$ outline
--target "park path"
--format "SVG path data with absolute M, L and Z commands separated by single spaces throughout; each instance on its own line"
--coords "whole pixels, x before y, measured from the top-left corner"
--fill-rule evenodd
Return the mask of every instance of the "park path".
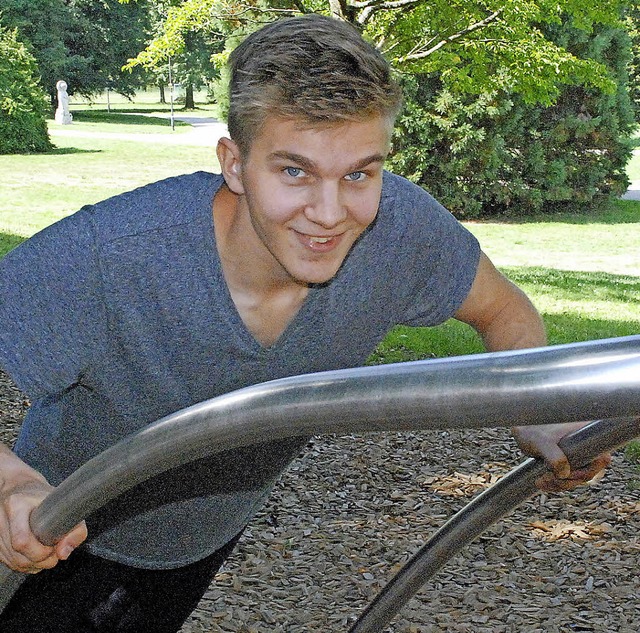
M 49 130 L 52 137 L 102 138 L 117 140 L 127 140 L 156 143 L 203 146 L 215 147 L 219 138 L 227 134 L 227 125 L 215 118 L 204 117 L 194 113 L 181 113 L 174 116 L 174 120 L 189 123 L 190 129 L 186 130 L 182 127 L 175 131 L 160 134 L 154 133 L 138 133 L 102 132 L 78 129 L 71 125 L 50 125 Z M 152 116 L 166 118 L 169 127 L 170 114 L 153 113 Z
M 640 201 L 640 181 L 635 181 L 630 183 L 630 185 L 626 193 L 621 196 L 621 199 L 626 200 L 633 200 Z

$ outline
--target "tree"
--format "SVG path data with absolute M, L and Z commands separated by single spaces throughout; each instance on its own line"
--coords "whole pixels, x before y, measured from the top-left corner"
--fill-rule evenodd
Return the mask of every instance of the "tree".
M 122 74 L 121 68 L 128 58 L 140 50 L 146 40 L 148 24 L 145 2 L 124 6 L 115 0 L 3 0 L 3 20 L 7 25 L 18 29 L 21 38 L 29 47 L 38 64 L 42 84 L 55 104 L 55 84 L 60 78 L 68 82 L 70 92 L 90 96 L 108 87 L 130 96 L 142 81 L 142 73 Z
M 11 30 L 0 25 L 0 153 L 45 152 L 52 148 L 48 135 L 45 114 L 47 107 L 45 96 L 37 81 L 38 77 L 35 60 L 24 45 L 18 40 L 16 30 Z
M 616 90 L 612 91 L 591 86 L 565 86 L 553 105 L 529 104 L 523 94 L 494 89 L 479 95 L 454 91 L 442 85 L 438 74 L 413 76 L 407 83 L 407 108 L 399 120 L 394 153 L 390 160 L 392 166 L 432 192 L 460 217 L 474 217 L 508 213 L 514 209 L 518 214 L 553 210 L 575 206 L 581 208 L 604 197 L 621 195 L 628 185 L 625 169 L 631 153 L 629 137 L 635 126 L 633 109 L 628 92 L 629 39 L 625 31 L 614 26 L 596 25 L 589 34 L 567 20 L 547 27 L 546 35 L 580 58 L 593 60 L 605 67 Z
M 124 6 L 116 0 L 65 0 L 73 11 L 78 27 L 73 33 L 73 39 L 69 41 L 71 51 L 76 55 L 86 60 L 83 73 L 79 80 L 80 92 L 85 94 L 100 91 L 107 87 L 126 96 L 131 96 L 147 79 L 142 68 L 133 73 L 122 73 L 122 67 L 128 58 L 143 47 L 147 39 L 150 27 L 147 3 L 143 1 Z
M 137 58 L 138 62 L 179 49 L 184 33 L 201 32 L 227 37 L 227 51 L 233 48 L 234 38 L 278 17 L 314 11 L 330 13 L 355 25 L 388 56 L 406 87 L 406 108 L 399 122 L 390 163 L 401 173 L 430 189 L 461 217 L 514 210 L 533 212 L 571 201 L 587 202 L 598 196 L 619 194 L 625 186 L 624 166 L 629 155 L 628 138 L 633 122 L 629 117 L 627 66 L 628 46 L 623 15 L 631 0 L 471 0 L 182 0 L 172 8 L 157 36 Z M 221 70 L 226 54 L 213 56 Z
M 196 108 L 193 96 L 194 87 L 200 87 L 217 77 L 218 73 L 211 59 L 212 54 L 222 49 L 225 39 L 216 28 L 190 28 L 193 23 L 191 18 L 185 20 L 180 0 L 151 0 L 149 5 L 152 16 L 153 30 L 154 35 L 144 50 L 129 60 L 124 68 L 131 70 L 142 67 L 156 74 L 164 84 L 168 77 L 168 66 L 171 62 L 172 80 L 185 84 L 185 109 Z M 123 4 L 131 4 L 130 0 L 118 0 Z M 182 16 L 176 21 L 175 16 Z
M 625 0 L 539 0 L 374 0 L 275 0 L 266 3 L 252 0 L 176 0 L 167 14 L 163 27 L 138 57 L 138 63 L 150 63 L 168 53 L 180 50 L 186 32 L 206 33 L 219 38 L 237 32 L 247 32 L 264 23 L 282 16 L 311 12 L 328 12 L 355 25 L 383 51 L 399 71 L 411 73 L 438 73 L 443 85 L 459 92 L 481 93 L 495 88 L 522 94 L 527 102 L 551 104 L 559 95 L 563 85 L 587 85 L 610 90 L 615 89 L 605 66 L 592 59 L 582 59 L 547 37 L 544 30 L 545 25 L 558 24 L 568 19 L 578 28 L 588 32 L 596 24 L 618 25 Z

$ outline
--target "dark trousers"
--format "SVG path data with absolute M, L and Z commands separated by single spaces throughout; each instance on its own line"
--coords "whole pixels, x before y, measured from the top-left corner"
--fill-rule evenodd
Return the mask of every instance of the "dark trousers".
M 209 557 L 193 564 L 173 570 L 143 570 L 101 559 L 80 549 L 54 568 L 27 577 L 0 616 L 0 632 L 8 633 L 176 633 L 195 608 L 218 570 L 235 546 L 239 536 Z

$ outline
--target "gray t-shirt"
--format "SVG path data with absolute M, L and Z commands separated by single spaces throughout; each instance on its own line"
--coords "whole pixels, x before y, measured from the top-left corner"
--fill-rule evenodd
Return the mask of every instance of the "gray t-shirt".
M 312 288 L 303 306 L 277 342 L 265 348 L 253 338 L 236 311 L 222 273 L 213 230 L 212 199 L 223 182 L 221 176 L 201 172 L 158 182 L 88 207 L 40 232 L 0 261 L 0 364 L 33 400 L 15 450 L 26 461 L 39 470 L 55 485 L 94 455 L 155 420 L 190 405 L 246 386 L 287 376 L 362 365 L 387 332 L 397 324 L 432 326 L 450 318 L 469 292 L 477 267 L 480 247 L 470 233 L 421 188 L 386 172 L 378 217 L 356 243 L 333 281 Z M 305 439 L 271 442 L 202 460 L 152 479 L 90 517 L 89 548 L 103 557 L 145 568 L 171 568 L 200 559 L 223 545 L 239 531 L 260 507 L 280 473 L 304 446 Z

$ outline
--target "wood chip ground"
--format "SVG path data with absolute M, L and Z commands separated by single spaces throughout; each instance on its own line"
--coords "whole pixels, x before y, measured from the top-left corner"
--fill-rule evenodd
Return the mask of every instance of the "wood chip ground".
M 315 438 L 283 476 L 264 510 L 253 520 L 240 544 L 183 629 L 182 633 L 282 633 L 344 632 L 387 581 L 445 520 L 523 459 L 506 429 L 474 431 L 440 431 Z M 577 631 L 607 633 L 638 633 L 640 629 L 640 471 L 619 452 L 603 480 L 575 492 L 547 496 L 540 492 L 452 559 L 405 607 L 386 632 L 405 633 L 561 633 Z M 6 377 L 0 374 L 0 433 L 4 441 L 11 442 L 28 403 Z

